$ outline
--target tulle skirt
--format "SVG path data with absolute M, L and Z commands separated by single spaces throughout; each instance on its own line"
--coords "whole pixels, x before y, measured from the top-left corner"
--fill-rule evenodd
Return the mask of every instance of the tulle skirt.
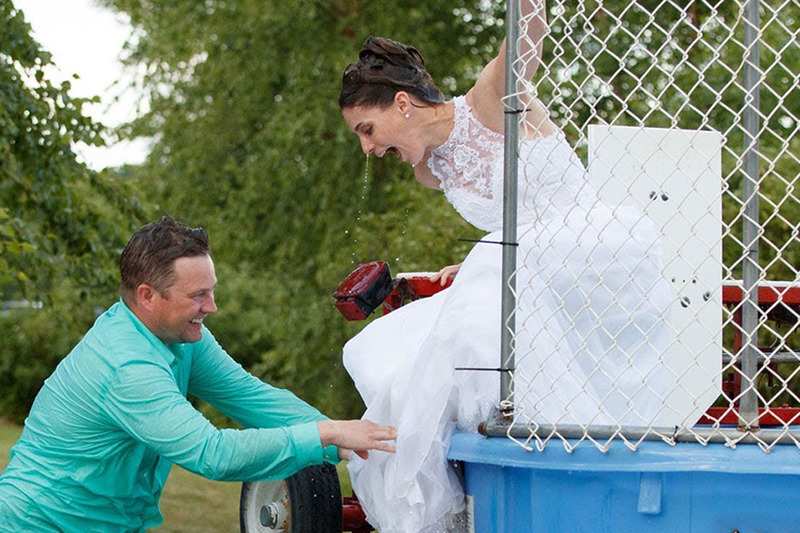
M 659 412 L 671 383 L 662 358 L 670 337 L 666 317 L 672 291 L 661 273 L 661 251 L 651 222 L 632 209 L 610 208 L 599 204 L 587 209 L 573 209 L 569 214 L 518 228 L 515 399 L 523 422 L 580 425 L 649 425 L 658 423 Z M 355 457 L 348 465 L 354 489 L 370 522 L 383 533 L 429 533 L 453 530 L 465 506 L 461 483 L 446 459 L 450 436 L 455 428 L 474 432 L 480 422 L 489 418 L 501 399 L 499 373 L 474 369 L 500 367 L 501 245 L 481 241 L 468 254 L 452 286 L 438 294 L 407 305 L 373 321 L 344 346 L 344 363 L 367 407 L 364 418 L 398 427 L 397 453 L 372 452 L 366 461 Z M 485 236 L 484 241 L 502 241 L 499 232 Z

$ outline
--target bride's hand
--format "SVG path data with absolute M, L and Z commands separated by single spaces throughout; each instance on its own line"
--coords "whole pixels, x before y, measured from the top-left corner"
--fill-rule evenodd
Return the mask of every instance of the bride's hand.
M 457 273 L 461 267 L 462 263 L 454 265 L 450 265 L 443 268 L 437 273 L 430 277 L 430 281 L 434 282 L 439 281 L 440 285 L 444 286 L 450 278 L 454 278 Z

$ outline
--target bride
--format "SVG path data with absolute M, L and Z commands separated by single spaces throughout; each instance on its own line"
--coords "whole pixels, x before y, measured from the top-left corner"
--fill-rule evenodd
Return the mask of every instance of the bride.
M 499 367 L 500 335 L 501 249 L 495 242 L 502 240 L 505 61 L 505 40 L 498 55 L 487 64 L 468 93 L 446 101 L 429 74 L 417 49 L 385 38 L 367 38 L 358 60 L 345 68 L 339 102 L 346 124 L 358 136 L 364 153 L 381 157 L 390 152 L 411 166 L 420 185 L 440 190 L 465 220 L 490 233 L 472 249 L 462 264 L 443 268 L 434 279 L 455 278 L 451 287 L 432 297 L 418 300 L 374 321 L 344 346 L 344 363 L 366 405 L 365 418 L 399 427 L 395 455 L 374 453 L 365 461 L 354 458 L 349 466 L 353 486 L 371 523 L 383 533 L 453 531 L 465 506 L 462 485 L 446 458 L 450 436 L 455 428 L 473 432 L 499 402 L 499 379 L 495 373 L 457 370 L 461 368 Z M 661 354 L 669 339 L 665 318 L 671 290 L 661 275 L 660 250 L 651 222 L 632 210 L 610 209 L 599 202 L 580 161 L 539 100 L 528 95 L 521 101 L 527 111 L 520 129 L 519 172 L 516 368 L 515 377 L 517 408 L 532 421 L 550 424 L 652 425 L 668 386 Z M 527 77 L 536 71 L 546 28 L 544 0 L 521 1 L 530 48 L 521 47 L 520 56 L 529 58 Z

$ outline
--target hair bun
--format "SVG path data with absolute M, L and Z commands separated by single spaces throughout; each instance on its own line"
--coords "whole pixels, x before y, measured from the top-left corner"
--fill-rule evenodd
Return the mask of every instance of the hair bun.
M 399 90 L 408 91 L 426 103 L 438 103 L 443 101 L 443 96 L 427 71 L 422 56 L 416 48 L 382 37 L 370 37 L 365 40 L 357 62 L 350 64 L 345 70 L 343 76 L 343 87 L 339 102 L 341 107 L 362 104 L 373 105 L 378 104 L 385 105 L 392 100 L 394 93 Z M 370 86 L 374 87 L 375 91 L 369 90 Z
M 421 55 L 418 50 L 414 48 L 390 39 L 378 37 L 368 37 L 365 42 L 359 55 L 359 59 L 368 62 L 373 62 L 376 64 L 383 64 L 387 63 L 394 66 L 410 68 L 416 71 L 425 71 L 425 64 Z

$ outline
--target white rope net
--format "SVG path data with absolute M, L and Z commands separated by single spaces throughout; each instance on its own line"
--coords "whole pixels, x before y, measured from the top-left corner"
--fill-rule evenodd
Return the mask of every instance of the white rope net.
M 539 56 L 529 27 L 536 21 L 538 0 L 522 0 L 517 73 L 528 72 L 534 60 L 542 63 L 531 81 L 521 80 L 520 97 L 536 95 L 577 155 L 574 160 L 555 135 L 549 143 L 520 140 L 519 217 L 513 344 L 513 418 L 504 431 L 524 446 L 541 449 L 553 441 L 571 448 L 587 442 L 605 450 L 613 439 L 621 439 L 634 449 L 645 439 L 758 444 L 766 451 L 780 442 L 800 446 L 800 364 L 798 325 L 800 321 L 800 257 L 798 176 L 800 172 L 800 0 L 626 0 L 548 0 L 543 53 Z

